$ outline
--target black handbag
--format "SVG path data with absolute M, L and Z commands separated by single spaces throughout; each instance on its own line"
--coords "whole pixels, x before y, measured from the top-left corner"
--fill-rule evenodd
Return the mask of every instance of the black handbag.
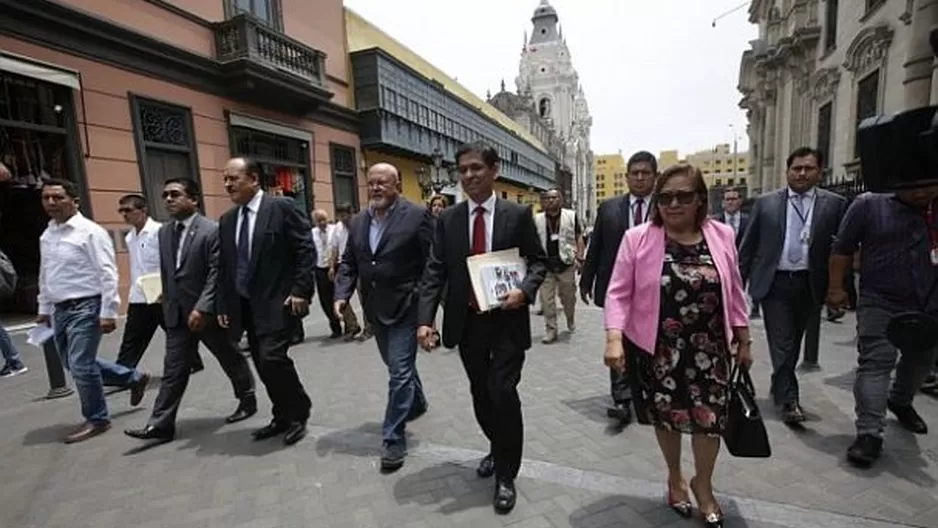
M 723 434 L 724 441 L 728 450 L 733 456 L 747 458 L 767 458 L 771 456 L 771 448 L 765 426 L 759 409 L 756 403 L 754 386 L 747 368 L 741 368 L 738 363 L 734 362 L 729 385 L 729 401 L 727 411 L 727 419 Z

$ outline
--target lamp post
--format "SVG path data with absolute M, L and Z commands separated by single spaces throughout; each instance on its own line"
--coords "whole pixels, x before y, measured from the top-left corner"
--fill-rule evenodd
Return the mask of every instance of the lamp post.
M 439 194 L 444 189 L 454 184 L 458 181 L 458 176 L 455 171 L 449 169 L 443 166 L 443 153 L 436 147 L 431 155 L 431 165 L 428 167 L 420 167 L 416 170 L 419 185 L 425 198 L 433 194 Z

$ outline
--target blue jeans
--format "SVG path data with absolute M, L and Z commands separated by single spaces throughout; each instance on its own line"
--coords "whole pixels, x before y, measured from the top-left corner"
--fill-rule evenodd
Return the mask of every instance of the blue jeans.
M 0 325 L 0 352 L 5 360 L 5 364 L 13 368 L 17 368 L 22 366 L 22 363 L 19 352 L 13 343 L 7 331 Z
M 101 374 L 102 384 L 105 386 L 114 386 L 123 387 L 140 380 L 141 376 L 140 372 L 133 368 L 127 367 L 109 359 L 97 358 L 96 363 Z
M 82 413 L 87 421 L 94 424 L 105 424 L 110 422 L 102 382 L 102 370 L 96 358 L 98 348 L 102 335 L 100 325 L 101 297 L 93 297 L 56 304 L 52 320 L 56 345 L 64 367 L 71 373 L 81 403 Z
M 416 358 L 418 347 L 416 336 L 417 326 L 417 317 L 416 310 L 415 309 L 396 325 L 388 326 L 378 323 L 373 326 L 374 333 L 382 359 L 388 368 L 389 378 L 388 400 L 382 432 L 384 443 L 405 443 L 406 439 L 404 432 L 407 419 L 413 409 L 426 405 L 426 399 L 423 393 L 422 384 L 416 369 Z

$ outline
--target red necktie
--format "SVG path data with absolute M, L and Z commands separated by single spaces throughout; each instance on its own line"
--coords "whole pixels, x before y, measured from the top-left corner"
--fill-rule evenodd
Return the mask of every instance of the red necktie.
M 472 235 L 471 254 L 476 255 L 486 253 L 486 228 L 484 215 L 486 210 L 483 206 L 477 206 L 474 210 L 474 218 Z M 478 311 L 478 304 L 474 290 L 471 286 L 470 281 L 470 306 L 474 311 Z
M 643 205 L 643 199 L 638 197 L 636 204 L 634 217 L 633 222 L 633 227 L 640 225 L 644 222 Z

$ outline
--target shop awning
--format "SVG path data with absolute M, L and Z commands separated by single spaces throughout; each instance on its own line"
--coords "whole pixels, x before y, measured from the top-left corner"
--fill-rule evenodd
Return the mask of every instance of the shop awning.
M 38 80 L 68 87 L 80 91 L 81 85 L 78 72 L 13 54 L 5 53 L 0 53 L 0 70 L 32 78 Z

